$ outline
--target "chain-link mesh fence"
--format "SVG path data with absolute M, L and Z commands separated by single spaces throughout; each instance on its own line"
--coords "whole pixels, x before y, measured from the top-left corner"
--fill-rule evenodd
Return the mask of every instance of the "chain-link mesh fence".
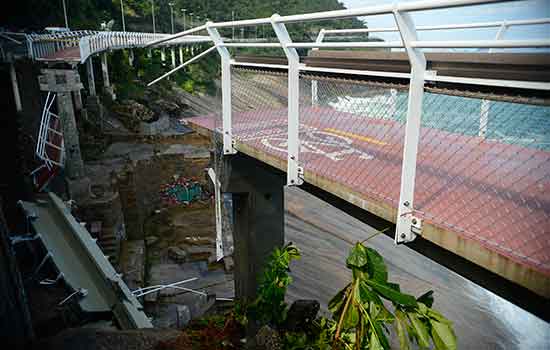
M 431 223 L 476 240 L 486 246 L 522 263 L 527 263 L 550 273 L 550 242 L 547 238 L 550 228 L 550 107 L 526 104 L 526 99 L 507 96 L 501 101 L 490 100 L 480 93 L 476 98 L 440 93 L 426 92 L 424 96 L 420 138 L 418 152 L 414 207 L 416 215 Z M 310 102 L 301 106 L 301 148 L 300 161 L 306 170 L 359 192 L 374 200 L 397 207 L 399 195 L 408 92 L 404 86 L 303 75 L 302 80 L 302 94 L 311 94 Z
M 244 142 L 269 153 L 274 153 L 278 156 L 286 159 L 287 125 L 287 73 L 258 71 L 241 68 L 233 68 L 231 76 L 232 82 L 232 132 L 235 139 Z
M 517 261 L 550 273 L 550 241 L 546 238 L 550 230 L 550 106 L 529 104 L 529 99 L 510 96 L 494 96 L 470 92 L 466 94 L 440 89 L 427 88 L 424 96 L 414 202 L 415 215 L 435 225 L 472 239 Z M 300 144 L 299 164 L 311 175 L 357 192 L 379 204 L 398 207 L 408 96 L 408 85 L 303 74 L 300 78 Z M 239 68 L 232 71 L 233 134 L 236 139 L 268 154 L 285 160 L 287 145 L 287 77 L 285 73 L 258 71 Z

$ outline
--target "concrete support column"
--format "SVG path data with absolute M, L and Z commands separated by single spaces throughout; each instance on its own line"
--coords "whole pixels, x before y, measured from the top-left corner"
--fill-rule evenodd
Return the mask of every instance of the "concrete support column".
M 135 59 L 133 50 L 130 49 L 129 52 L 129 65 L 132 66 L 134 65 L 134 59 Z
M 82 97 L 81 92 L 80 90 L 77 90 L 73 92 L 73 96 L 74 106 L 76 111 L 81 111 L 83 107 Z
M 10 63 L 10 75 L 12 86 L 17 113 L 22 111 L 22 104 L 18 85 L 17 76 L 14 65 L 13 63 Z
M 62 122 L 64 144 L 66 157 L 65 166 L 67 177 L 72 180 L 77 180 L 83 177 L 84 173 L 84 166 L 80 149 L 78 132 L 72 100 L 71 92 L 67 91 L 68 92 L 57 92 L 57 102 L 58 112 Z
M 161 59 L 162 63 L 164 63 L 166 59 L 165 50 L 164 48 L 161 48 Z
M 175 49 L 173 48 L 171 48 L 171 59 L 172 67 L 175 68 L 176 66 L 175 53 Z
M 184 62 L 183 50 L 181 46 L 179 48 L 179 56 L 180 64 L 183 64 Z
M 231 192 L 233 200 L 234 234 L 234 262 L 235 294 L 238 299 L 252 301 L 255 297 L 259 279 L 268 257 L 275 247 L 281 247 L 284 243 L 284 196 L 283 192 L 286 181 L 285 174 L 273 168 L 250 157 L 238 153 L 230 157 L 224 157 L 224 171 L 221 179 L 223 192 Z
M 104 92 L 111 97 L 112 100 L 115 100 L 116 98 L 114 91 L 110 83 L 109 74 L 108 68 L 107 53 L 102 53 L 101 56 L 101 65 L 103 78 L 104 86 Z
M 65 157 L 64 168 L 69 191 L 71 198 L 81 203 L 87 200 L 90 196 L 90 182 L 89 178 L 85 177 L 84 168 L 79 141 L 79 136 L 76 122 L 72 96 L 74 92 L 79 91 L 83 88 L 78 71 L 71 69 L 43 69 L 42 74 L 38 78 L 41 91 L 47 91 L 57 93 L 57 104 L 58 114 L 61 120 Z M 93 80 L 93 71 L 90 75 L 91 67 L 91 57 L 87 64 L 91 85 L 91 92 L 95 92 L 95 86 Z
M 93 62 L 92 56 L 90 56 L 86 62 L 86 66 L 88 82 L 88 91 L 90 96 L 96 96 L 96 90 L 94 77 Z
M 103 79 L 105 89 L 106 88 L 110 87 L 110 82 L 108 70 L 107 53 L 102 53 L 101 56 L 101 64 Z

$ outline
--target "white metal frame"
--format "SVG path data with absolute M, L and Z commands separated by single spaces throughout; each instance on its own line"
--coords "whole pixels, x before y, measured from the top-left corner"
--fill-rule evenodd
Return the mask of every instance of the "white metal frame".
M 299 71 L 326 72 L 359 75 L 406 78 L 410 80 L 410 84 L 399 201 L 395 242 L 400 243 L 412 241 L 421 230 L 421 222 L 414 214 L 414 189 L 423 95 L 425 82 L 446 82 L 492 86 L 500 86 L 550 91 L 550 83 L 461 77 L 453 76 L 440 76 L 434 71 L 426 71 L 426 61 L 422 49 L 429 48 L 529 48 L 550 47 L 550 40 L 499 40 L 507 27 L 519 25 L 550 24 L 550 19 L 539 19 L 520 21 L 473 23 L 450 25 L 415 27 L 409 12 L 414 11 L 430 10 L 511 1 L 509 0 L 423 0 L 417 1 L 373 6 L 355 9 L 349 9 L 285 16 L 274 15 L 269 18 L 264 18 L 214 23 L 210 22 L 204 25 L 149 43 L 149 46 L 177 39 L 206 29 L 214 42 L 222 61 L 222 103 L 224 155 L 236 153 L 231 131 L 231 88 L 230 65 L 286 69 L 288 73 L 288 146 L 287 185 L 298 185 L 303 183 L 303 170 L 299 162 Z M 404 48 L 407 54 L 411 65 L 411 73 L 404 73 L 311 67 L 300 63 L 296 48 L 310 48 L 314 50 L 321 48 Z M 383 14 L 392 14 L 396 22 L 396 28 L 343 29 L 345 30 L 321 30 L 315 42 L 298 43 L 292 41 L 284 24 L 308 21 L 329 20 Z M 423 41 L 417 39 L 417 31 L 422 30 L 435 30 L 481 28 L 491 28 L 500 26 L 499 35 L 495 40 L 447 41 Z M 216 29 L 263 25 L 271 24 L 279 42 L 268 43 L 236 42 L 225 43 Z M 243 62 L 235 62 L 226 48 L 230 47 L 282 48 L 288 60 L 288 65 L 279 65 Z M 399 32 L 401 41 L 383 42 L 322 42 L 326 34 L 345 33 L 380 32 Z M 311 88 L 316 90 L 316 83 Z
M 48 92 L 45 104 L 42 113 L 37 143 L 35 153 L 37 157 L 43 160 L 48 169 L 51 169 L 54 164 L 60 167 L 64 167 L 65 152 L 63 139 L 60 146 L 55 145 L 49 141 L 49 133 L 51 132 L 58 135 L 63 136 L 62 132 L 51 128 L 50 125 L 52 117 L 60 120 L 59 116 L 50 111 L 56 97 L 55 93 Z M 46 151 L 46 146 L 52 147 L 60 151 L 60 159 L 56 160 L 50 159 Z

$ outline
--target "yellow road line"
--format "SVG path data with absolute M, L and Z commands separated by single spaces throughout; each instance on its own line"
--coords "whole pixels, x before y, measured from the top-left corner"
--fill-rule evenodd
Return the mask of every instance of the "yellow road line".
M 388 144 L 388 143 L 372 138 L 348 132 L 346 132 L 332 128 L 325 128 L 324 131 L 327 132 L 337 135 L 350 137 L 358 140 L 367 142 L 382 146 L 384 146 Z

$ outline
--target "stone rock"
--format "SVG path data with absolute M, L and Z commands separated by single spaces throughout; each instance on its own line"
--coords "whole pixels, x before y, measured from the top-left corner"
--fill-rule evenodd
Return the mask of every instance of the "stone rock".
M 159 240 L 159 237 L 152 235 L 145 237 L 145 242 L 147 246 L 153 245 L 155 243 Z
M 269 350 L 282 350 L 282 343 L 281 338 L 278 332 L 266 324 L 265 326 L 261 327 L 257 333 L 254 339 L 256 347 L 256 349 Z
M 287 319 L 285 323 L 285 328 L 292 331 L 296 331 L 305 330 L 311 323 L 315 319 L 320 308 L 320 303 L 316 300 L 296 300 L 291 306 L 287 314 Z
M 123 123 L 125 127 L 132 131 L 138 131 L 139 129 L 140 122 L 146 122 L 154 120 L 154 112 L 142 104 L 136 101 L 132 100 L 126 100 L 121 103 L 113 105 L 113 110 L 117 115 L 120 121 Z
M 86 202 L 90 199 L 91 195 L 91 180 L 87 177 L 83 177 L 78 179 L 71 179 L 67 178 L 66 181 L 67 181 L 70 198 L 76 202 L 77 204 L 81 204 Z
M 178 263 L 182 263 L 186 261 L 188 254 L 185 250 L 184 250 L 179 247 L 173 246 L 168 248 L 168 256 L 173 260 Z
M 177 317 L 177 327 L 180 328 L 185 327 L 191 320 L 191 313 L 189 307 L 186 305 L 179 305 L 176 307 Z
M 232 272 L 234 268 L 234 261 L 232 256 L 225 256 L 223 259 L 224 264 L 224 268 L 226 272 Z
M 208 246 L 189 246 L 184 248 L 190 261 L 207 260 L 210 258 L 213 252 L 213 248 Z

